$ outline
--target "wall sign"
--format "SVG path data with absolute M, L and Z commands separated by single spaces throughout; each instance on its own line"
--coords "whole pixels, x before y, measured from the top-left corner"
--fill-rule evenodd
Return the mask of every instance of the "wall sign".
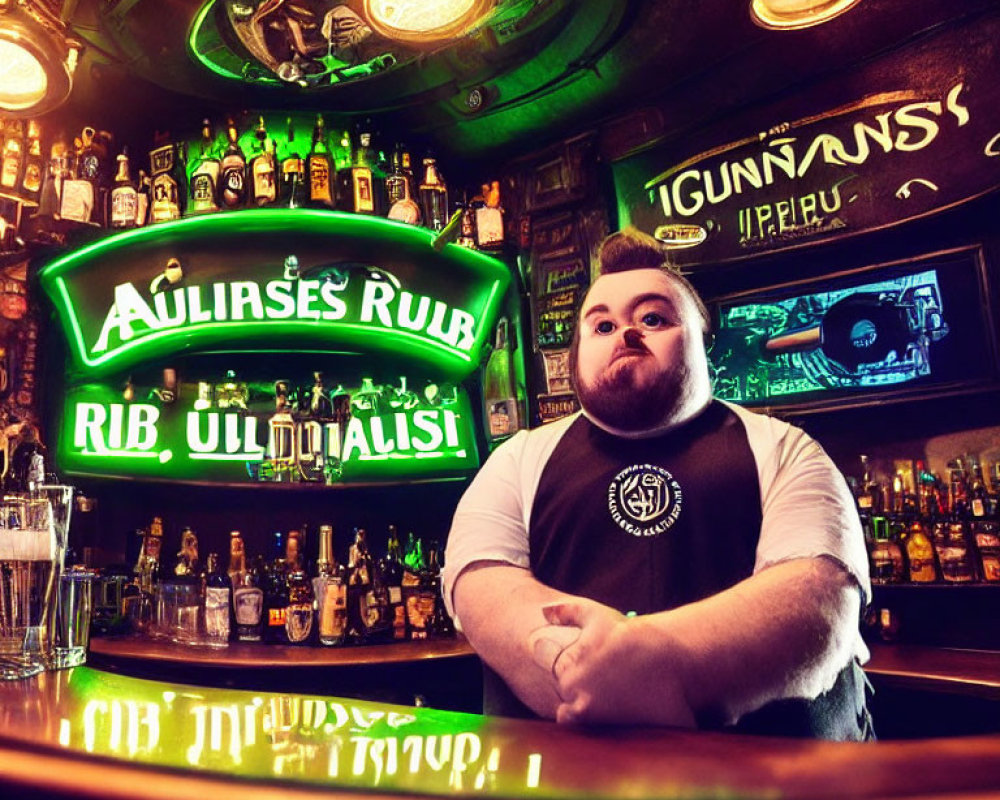
M 65 397 L 58 447 L 59 467 L 68 474 L 125 477 L 227 484 L 354 484 L 465 476 L 479 465 L 475 436 L 475 420 L 466 391 L 457 385 L 430 383 L 411 389 L 405 377 L 381 386 L 370 379 L 329 388 L 319 382 L 310 388 L 285 379 L 269 383 L 244 382 L 231 376 L 212 381 L 184 382 L 170 388 L 129 383 L 126 392 L 107 384 L 88 383 L 69 389 Z
M 121 234 L 81 249 L 45 267 L 40 274 L 41 284 L 55 305 L 69 342 L 72 366 L 91 375 L 104 375 L 179 353 L 219 349 L 249 352 L 266 349 L 399 353 L 450 378 L 463 378 L 476 370 L 511 276 L 507 267 L 496 259 L 450 244 L 441 253 L 431 248 L 432 233 L 383 219 L 299 210 L 254 210 L 182 220 Z
M 735 139 L 709 139 L 693 148 L 690 141 L 663 146 L 622 161 L 614 169 L 622 224 L 633 224 L 675 248 L 676 262 L 691 265 L 731 260 L 871 230 L 930 214 L 995 190 L 1000 183 L 1000 126 L 995 113 L 1000 96 L 995 77 L 1000 67 L 1000 22 L 994 18 L 970 28 L 949 32 L 870 64 L 826 92 L 821 85 L 772 109 L 765 131 L 749 127 L 757 121 L 726 120 L 726 132 L 744 132 Z M 815 104 L 824 98 L 844 94 L 844 85 L 858 87 L 854 96 L 827 108 Z

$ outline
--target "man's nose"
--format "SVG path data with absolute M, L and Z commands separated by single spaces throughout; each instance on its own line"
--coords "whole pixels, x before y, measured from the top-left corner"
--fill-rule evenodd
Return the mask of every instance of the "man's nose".
M 643 335 L 636 327 L 626 327 L 623 332 L 623 338 L 624 342 L 627 347 L 636 348 L 643 346 Z

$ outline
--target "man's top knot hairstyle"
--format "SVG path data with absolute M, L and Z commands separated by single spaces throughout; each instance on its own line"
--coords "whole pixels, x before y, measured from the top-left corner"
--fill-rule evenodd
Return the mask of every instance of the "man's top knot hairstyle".
M 694 287 L 680 272 L 672 260 L 667 249 L 653 237 L 633 227 L 628 227 L 606 237 L 599 247 L 597 257 L 600 275 L 619 273 L 639 269 L 659 269 L 666 273 L 693 301 L 701 318 L 703 331 L 709 333 L 711 326 L 710 317 L 704 304 Z

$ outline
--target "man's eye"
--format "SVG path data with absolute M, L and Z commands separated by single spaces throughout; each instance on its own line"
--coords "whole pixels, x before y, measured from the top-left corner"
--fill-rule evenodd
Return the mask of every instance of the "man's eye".
M 604 335 L 612 333 L 614 330 L 614 325 L 611 321 L 605 320 L 597 323 L 595 327 L 595 331 L 600 334 Z
M 667 322 L 666 318 L 660 314 L 655 312 L 648 312 L 641 317 L 641 322 L 644 327 L 649 328 L 657 328 L 665 326 Z

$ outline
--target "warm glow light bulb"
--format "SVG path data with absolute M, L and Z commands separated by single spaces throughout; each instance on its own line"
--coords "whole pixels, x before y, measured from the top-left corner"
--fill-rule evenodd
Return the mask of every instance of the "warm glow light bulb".
M 461 34 L 475 23 L 486 5 L 480 0 L 366 0 L 367 16 L 374 27 L 395 38 L 430 39 Z
M 16 111 L 29 108 L 42 100 L 46 94 L 48 83 L 46 72 L 38 59 L 17 42 L 0 38 L 0 108 L 11 111 Z
M 751 15 L 755 22 L 763 27 L 779 29 L 799 29 L 823 23 L 841 14 L 860 2 L 860 0 L 751 0 Z

